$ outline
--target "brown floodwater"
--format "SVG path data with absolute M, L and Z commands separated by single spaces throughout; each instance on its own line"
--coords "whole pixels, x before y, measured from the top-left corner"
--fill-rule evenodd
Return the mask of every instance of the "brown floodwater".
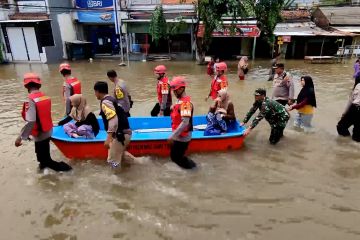
M 285 132 L 285 136 L 277 146 L 268 145 L 269 127 L 265 120 L 246 138 L 244 147 L 239 151 L 205 154 L 195 154 L 191 156 L 200 166 L 196 171 L 183 171 L 167 159 L 151 157 L 142 157 L 144 164 L 127 167 L 118 174 L 114 174 L 104 162 L 95 161 L 71 162 L 74 170 L 71 174 L 38 174 L 33 143 L 26 143 L 20 148 L 14 148 L 14 141 L 23 123 L 20 115 L 21 105 L 26 96 L 21 77 L 26 72 L 31 70 L 39 73 L 43 80 L 43 91 L 52 97 L 54 122 L 59 120 L 64 111 L 61 95 L 62 80 L 58 73 L 58 65 L 26 64 L 12 64 L 0 66 L 0 114 L 1 146 L 0 177 L 1 195 L 0 199 L 1 239 L 53 239 L 57 240 L 72 239 L 207 239 L 318 240 L 349 240 L 360 239 L 360 145 L 347 138 L 338 138 L 335 126 L 341 115 L 352 87 L 352 61 L 345 64 L 305 64 L 301 61 L 285 61 L 287 69 L 298 83 L 300 75 L 309 74 L 314 78 L 318 103 L 314 119 L 315 133 L 307 134 L 294 130 L 291 121 Z M 134 117 L 148 115 L 156 101 L 155 86 L 156 82 L 152 72 L 155 62 L 134 62 L 128 67 L 118 67 L 118 61 L 108 60 L 98 60 L 91 62 L 72 62 L 73 74 L 82 80 L 84 93 L 94 111 L 98 112 L 98 103 L 93 94 L 93 83 L 98 80 L 106 80 L 106 70 L 113 68 L 127 82 L 135 103 L 131 112 Z M 269 60 L 255 60 L 245 82 L 236 78 L 236 62 L 229 63 L 230 94 L 235 105 L 237 117 L 242 119 L 253 102 L 253 91 L 258 87 L 266 87 L 271 93 L 271 83 L 267 81 Z M 190 62 L 165 62 L 170 76 L 185 75 L 190 83 L 188 93 L 192 96 L 196 114 L 206 114 L 210 102 L 203 102 L 209 90 L 210 81 L 206 74 L 206 67 Z M 64 160 L 62 154 L 52 145 L 53 159 Z

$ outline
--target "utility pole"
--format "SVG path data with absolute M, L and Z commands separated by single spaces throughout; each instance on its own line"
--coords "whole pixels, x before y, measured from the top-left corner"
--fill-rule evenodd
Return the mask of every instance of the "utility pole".
M 118 65 L 122 66 L 126 66 L 126 64 L 124 62 L 123 43 L 122 42 L 121 22 L 121 20 L 119 20 L 118 15 L 118 10 L 117 12 L 118 6 L 117 4 L 118 0 L 113 0 L 114 18 L 115 25 L 116 35 L 118 35 L 120 39 L 119 38 L 120 47 L 121 63 Z

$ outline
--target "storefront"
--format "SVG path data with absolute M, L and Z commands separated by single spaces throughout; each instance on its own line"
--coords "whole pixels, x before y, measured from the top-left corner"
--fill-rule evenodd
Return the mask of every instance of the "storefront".
M 354 34 L 349 33 L 337 30 L 336 29 L 326 30 L 316 26 L 314 22 L 308 21 L 307 22 L 287 23 L 277 23 L 274 33 L 277 38 L 275 49 L 276 52 L 280 52 L 287 58 L 304 59 L 305 56 L 334 56 L 340 47 L 351 44 L 352 40 Z
M 78 24 L 78 28 L 81 28 L 83 35 L 84 40 L 88 41 L 93 43 L 93 54 L 118 54 L 120 49 L 119 46 L 119 38 L 116 32 L 115 25 L 116 17 L 114 13 L 114 0 L 99 0 L 95 1 L 83 0 L 76 0 L 76 6 L 77 10 L 75 18 Z
M 142 54 L 146 56 L 150 54 L 164 54 L 170 55 L 174 58 L 179 59 L 192 59 L 193 57 L 192 47 L 193 41 L 193 36 L 192 32 L 193 26 L 189 20 L 184 20 L 186 24 L 180 29 L 177 34 L 169 36 L 169 39 L 163 39 L 157 44 L 152 41 L 152 37 L 149 33 L 149 29 L 150 19 L 132 19 L 130 20 L 124 20 L 125 27 L 129 38 L 130 52 L 134 57 L 131 59 L 135 59 L 134 55 L 138 54 Z
M 235 59 L 239 56 L 250 56 L 254 57 L 255 50 L 256 46 L 256 40 L 260 35 L 260 30 L 256 25 L 256 21 L 239 21 L 234 24 L 228 21 L 223 21 L 223 26 L 219 28 L 214 30 L 212 34 L 213 38 L 208 52 L 205 54 L 218 57 L 221 59 Z M 204 25 L 200 24 L 198 33 L 196 37 L 202 37 L 205 29 Z
M 1 26 L 5 44 L 5 50 L 6 58 L 13 62 L 47 62 L 47 56 L 45 48 L 46 47 L 54 46 L 54 40 L 52 32 L 51 24 L 51 20 L 8 20 L 4 21 L 0 21 Z

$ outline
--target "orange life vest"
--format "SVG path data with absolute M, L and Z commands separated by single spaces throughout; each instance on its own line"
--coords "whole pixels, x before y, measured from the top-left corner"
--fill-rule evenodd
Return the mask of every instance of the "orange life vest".
M 32 130 L 31 135 L 34 136 L 38 136 L 40 131 L 42 132 L 46 132 L 52 129 L 53 125 L 51 115 L 51 101 L 50 97 L 46 96 L 41 92 L 38 92 L 34 93 L 30 93 L 28 96 L 29 100 L 31 100 L 35 102 L 36 110 L 36 122 Z M 26 112 L 28 111 L 29 107 L 29 102 L 24 102 L 22 110 L 22 116 L 25 121 L 26 121 Z
M 159 104 L 163 103 L 162 102 L 162 98 L 164 94 L 168 95 L 167 101 L 171 106 L 172 98 L 169 84 L 169 80 L 168 77 L 163 77 L 162 79 L 158 81 L 157 86 L 157 95 Z
M 220 76 L 221 77 L 216 76 L 214 77 L 211 83 L 211 89 L 210 96 L 214 101 L 217 97 L 218 91 L 222 90 L 223 89 L 227 89 L 228 85 L 227 77 L 224 75 Z
M 182 117 L 190 117 L 190 120 L 189 125 L 179 136 L 184 137 L 188 136 L 189 132 L 193 130 L 193 125 L 192 121 L 193 117 L 193 106 L 191 102 L 190 96 L 186 96 L 182 98 L 173 106 L 171 114 L 172 126 L 172 130 L 174 131 L 178 128 L 182 121 Z
M 81 94 L 81 83 L 77 78 L 74 77 L 66 79 L 65 83 L 70 85 L 71 87 L 71 95 L 77 94 Z M 63 92 L 63 97 L 65 92 L 65 87 L 64 85 Z

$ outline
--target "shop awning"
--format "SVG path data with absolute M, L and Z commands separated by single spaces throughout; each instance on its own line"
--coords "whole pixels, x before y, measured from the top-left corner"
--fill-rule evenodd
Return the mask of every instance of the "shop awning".
M 338 27 L 334 26 L 333 28 L 334 28 L 340 31 L 351 33 L 359 33 L 360 35 L 360 26 L 348 26 Z
M 127 23 L 150 23 L 151 21 L 151 19 L 123 19 L 122 22 Z M 176 23 L 182 21 L 186 23 L 192 24 L 190 23 L 195 23 L 195 20 L 193 19 L 178 19 L 174 18 L 176 19 L 166 19 L 166 22 L 169 23 Z
M 315 23 L 311 22 L 298 22 L 296 23 L 278 23 L 275 28 L 274 35 L 279 36 L 331 36 L 335 36 L 333 37 L 339 36 L 343 36 L 341 37 L 348 36 L 355 36 L 355 34 L 334 29 L 326 30 L 316 26 Z
M 0 24 L 3 23 L 34 23 L 38 22 L 51 21 L 51 19 L 38 19 L 40 20 L 32 19 L 21 19 L 16 20 L 2 20 L 1 19 Z
M 224 25 L 223 25 L 217 29 L 214 30 L 212 34 L 213 37 L 259 37 L 261 32 L 259 28 L 254 24 L 243 23 L 243 24 L 239 23 L 235 23 L 233 26 L 231 23 L 224 23 Z M 200 23 L 199 28 L 197 35 L 199 37 L 203 37 L 204 35 L 205 27 L 202 23 L 201 25 Z M 232 32 L 232 27 L 234 27 L 234 32 Z
M 149 31 L 150 21 L 141 21 L 137 19 L 138 20 L 128 21 L 124 20 L 122 21 L 126 23 L 127 32 L 130 33 L 149 33 Z M 185 25 L 180 28 L 178 34 L 189 34 L 191 33 L 191 29 L 192 27 L 191 22 Z M 171 21 L 166 21 L 169 22 Z

